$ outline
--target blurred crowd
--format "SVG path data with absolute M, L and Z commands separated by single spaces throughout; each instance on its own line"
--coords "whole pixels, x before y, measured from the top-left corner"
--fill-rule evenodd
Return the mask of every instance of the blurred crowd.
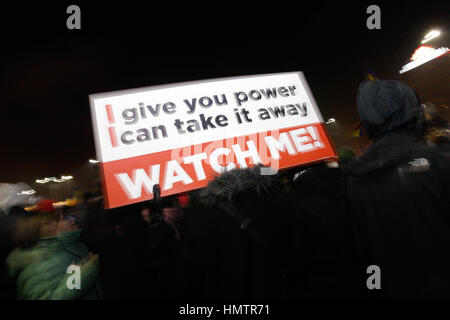
M 3 205 L 0 220 L 0 299 L 149 299 L 153 300 L 294 299 L 450 299 L 450 189 L 450 158 L 448 138 L 448 123 L 430 119 L 412 89 L 397 80 L 364 81 L 358 89 L 357 100 L 360 121 L 372 142 L 360 156 L 348 147 L 338 148 L 339 161 L 317 163 L 281 171 L 274 175 L 261 174 L 261 166 L 228 171 L 216 177 L 204 188 L 186 193 L 107 210 L 102 207 L 102 199 L 86 192 L 82 202 L 74 206 L 55 206 L 52 199 L 42 199 L 28 212 L 20 202 L 9 201 L 9 205 Z M 368 266 L 378 266 L 381 273 L 381 289 L 368 288 Z M 70 289 L 67 284 L 73 274 L 66 272 L 70 265 L 80 266 L 80 289 Z M 437 126 L 447 134 L 432 138 Z

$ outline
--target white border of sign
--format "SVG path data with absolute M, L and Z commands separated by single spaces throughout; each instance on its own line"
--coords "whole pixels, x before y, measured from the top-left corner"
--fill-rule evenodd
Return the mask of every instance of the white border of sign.
M 307 95 L 310 100 L 315 112 L 321 123 L 325 122 L 324 121 L 313 95 L 302 71 L 295 71 L 293 72 L 273 73 L 254 75 L 217 78 L 201 80 L 181 82 L 171 84 L 167 84 L 144 87 L 138 88 L 113 91 L 102 93 L 90 94 L 89 98 L 91 113 L 92 124 L 94 132 L 94 136 L 96 151 L 96 158 L 101 162 L 103 162 L 100 146 L 99 135 L 96 116 L 94 109 L 94 100 L 104 98 L 114 97 L 122 95 L 146 92 L 163 89 L 173 88 L 212 82 L 218 82 L 235 80 L 240 79 L 245 79 L 272 76 L 296 74 L 304 87 Z

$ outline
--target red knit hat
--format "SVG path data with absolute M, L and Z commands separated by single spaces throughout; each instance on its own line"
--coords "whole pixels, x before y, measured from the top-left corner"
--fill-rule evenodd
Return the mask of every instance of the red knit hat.
M 55 210 L 53 206 L 53 202 L 54 203 L 57 201 L 50 199 L 41 199 L 37 204 L 36 211 L 41 212 L 52 212 Z

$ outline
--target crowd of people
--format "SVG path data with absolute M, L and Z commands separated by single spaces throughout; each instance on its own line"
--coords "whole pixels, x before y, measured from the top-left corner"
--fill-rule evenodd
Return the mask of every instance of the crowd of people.
M 397 80 L 364 81 L 359 87 L 357 101 L 360 121 L 373 142 L 362 155 L 358 156 L 349 148 L 339 149 L 338 165 L 322 162 L 282 171 L 274 175 L 261 174 L 261 166 L 228 171 L 216 177 L 204 188 L 187 193 L 107 210 L 90 194 L 86 192 L 83 203 L 71 208 L 54 208 L 51 200 L 41 200 L 32 213 L 17 205 L 10 208 L 0 218 L 1 254 L 0 299 L 135 299 L 170 300 L 313 299 L 450 299 L 450 293 L 450 189 L 450 155 L 447 141 L 431 142 L 424 138 L 427 123 L 423 108 L 412 89 Z M 67 286 L 69 265 L 78 265 L 81 271 L 81 289 L 71 289 Z M 378 266 L 381 273 L 381 288 L 368 288 L 368 266 Z

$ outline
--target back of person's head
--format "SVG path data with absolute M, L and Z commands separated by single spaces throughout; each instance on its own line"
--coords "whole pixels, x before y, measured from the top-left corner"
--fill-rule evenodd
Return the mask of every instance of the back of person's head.
M 28 215 L 28 213 L 25 209 L 20 206 L 14 206 L 9 210 L 9 214 L 13 216 L 24 216 Z
M 41 237 L 48 235 L 42 233 L 44 227 L 54 225 L 55 233 L 56 235 L 56 224 L 58 220 L 58 214 L 54 211 L 49 212 L 31 212 L 25 217 L 20 218 L 17 223 L 16 228 L 16 244 L 23 248 L 29 248 L 33 247 L 37 244 Z
M 137 250 L 142 247 L 145 236 L 146 227 L 145 222 L 141 216 L 140 212 L 144 206 L 143 202 L 135 204 L 115 208 L 107 210 L 106 214 L 110 215 L 109 216 L 109 222 L 110 226 L 115 230 L 116 235 L 119 235 L 121 239 L 134 244 L 133 249 Z
M 209 208 L 211 212 L 224 212 L 223 208 L 230 205 L 234 207 L 242 216 L 248 218 L 261 228 L 275 230 L 283 224 L 286 212 L 281 208 L 286 204 L 284 200 L 284 186 L 279 175 L 267 175 L 261 174 L 261 170 L 262 166 L 259 165 L 252 168 L 236 169 L 226 172 L 217 177 L 209 183 L 207 187 L 198 191 L 193 197 L 193 201 L 197 207 Z M 236 229 L 239 230 L 239 225 L 236 225 Z
M 370 137 L 376 137 L 388 132 L 399 130 L 408 130 L 423 136 L 424 111 L 414 91 L 408 86 L 400 81 L 392 80 L 377 80 L 375 81 L 365 81 L 360 84 L 357 95 L 357 104 L 360 121 L 368 133 Z
M 252 201 L 256 198 L 264 201 L 284 189 L 279 175 L 267 175 L 261 174 L 261 170 L 262 166 L 256 166 L 252 168 L 236 169 L 223 173 L 210 182 L 206 187 L 198 191 L 193 198 L 196 203 L 206 206 L 214 206 L 223 201 L 233 203 L 239 206 L 246 202 L 255 206 L 258 205 Z

